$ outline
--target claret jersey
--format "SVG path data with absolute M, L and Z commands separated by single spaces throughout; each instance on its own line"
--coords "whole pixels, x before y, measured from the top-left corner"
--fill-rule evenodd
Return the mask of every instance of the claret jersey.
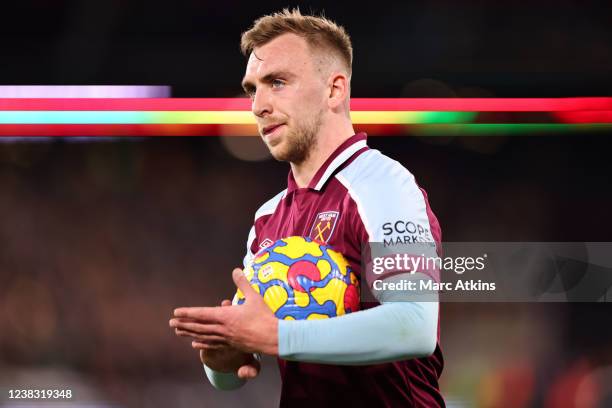
M 256 252 L 279 239 L 291 236 L 304 236 L 327 244 L 344 255 L 357 275 L 361 276 L 361 252 L 363 243 L 380 242 L 386 245 L 417 242 L 435 242 L 439 245 L 441 238 L 441 230 L 437 219 L 429 207 L 426 193 L 416 183 L 413 175 L 398 162 L 367 146 L 365 133 L 358 133 L 345 141 L 323 164 L 306 188 L 298 188 L 290 170 L 287 188 L 261 206 L 257 212 L 248 239 L 245 266 Z M 366 366 L 343 366 L 278 360 L 282 382 L 280 405 L 293 407 L 306 406 L 329 406 L 340 403 L 355 407 L 368 406 L 436 407 L 445 405 L 439 390 L 438 379 L 444 365 L 439 341 L 433 354 L 428 357 Z

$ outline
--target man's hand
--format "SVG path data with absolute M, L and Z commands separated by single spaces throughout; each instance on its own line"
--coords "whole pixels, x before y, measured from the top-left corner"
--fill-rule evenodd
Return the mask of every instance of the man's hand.
M 204 350 L 219 350 L 229 346 L 237 349 L 245 353 L 259 352 L 271 355 L 278 355 L 278 320 L 266 304 L 263 299 L 251 286 L 240 268 L 235 268 L 232 275 L 235 284 L 245 296 L 245 303 L 241 305 L 214 307 L 196 307 L 175 309 L 174 314 L 175 318 L 170 320 L 170 326 L 175 328 L 176 335 L 190 337 L 194 340 L 192 347 Z
M 259 373 L 261 367 L 259 361 L 254 357 L 252 353 L 245 353 L 230 346 L 224 346 L 217 348 L 202 348 L 203 344 L 195 340 L 191 343 L 193 348 L 200 349 L 200 358 L 203 364 L 216 371 L 221 372 L 233 372 L 237 374 L 240 379 L 251 379 L 256 377 Z M 231 306 L 231 301 L 227 300 L 223 300 L 220 306 Z

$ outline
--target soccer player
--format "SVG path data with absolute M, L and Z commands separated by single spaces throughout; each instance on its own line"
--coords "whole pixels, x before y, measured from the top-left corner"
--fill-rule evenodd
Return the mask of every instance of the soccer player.
M 248 239 L 244 266 L 257 251 L 278 239 L 290 236 L 307 236 L 327 244 L 346 256 L 356 274 L 361 274 L 362 242 L 427 242 L 440 244 L 441 234 L 439 223 L 430 209 L 426 194 L 416 183 L 413 175 L 400 164 L 368 146 L 365 134 L 354 132 L 349 111 L 352 58 L 352 44 L 344 28 L 323 17 L 302 15 L 298 10 L 284 11 L 259 18 L 242 36 L 241 47 L 248 60 L 242 85 L 249 96 L 261 136 L 274 158 L 290 164 L 287 187 L 258 209 Z M 247 296 L 244 305 L 234 306 L 227 299 L 218 307 L 177 308 L 170 323 L 178 335 L 192 337 L 192 347 L 199 349 L 208 380 L 218 389 L 235 389 L 259 373 L 258 353 L 277 356 L 282 377 L 281 406 L 333 406 L 439 407 L 445 405 L 437 384 L 443 365 L 439 341 L 439 313 L 437 301 L 421 302 L 414 301 L 390 302 L 383 291 L 376 306 L 331 319 L 291 321 L 277 319 L 258 294 L 251 288 L 241 269 L 233 270 L 234 283 Z M 406 274 L 394 274 L 385 280 L 402 279 Z

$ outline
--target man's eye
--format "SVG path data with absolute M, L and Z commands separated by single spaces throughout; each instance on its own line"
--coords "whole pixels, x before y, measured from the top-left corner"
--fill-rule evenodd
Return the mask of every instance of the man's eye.
M 271 82 L 273 88 L 279 88 L 283 86 L 284 84 L 284 82 L 282 80 L 276 79 Z

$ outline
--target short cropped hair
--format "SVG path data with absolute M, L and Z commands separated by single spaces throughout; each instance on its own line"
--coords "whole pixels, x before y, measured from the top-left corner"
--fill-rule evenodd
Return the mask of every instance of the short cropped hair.
M 323 16 L 302 15 L 298 8 L 291 10 L 286 8 L 279 12 L 263 16 L 256 20 L 251 28 L 242 34 L 241 41 L 241 52 L 248 57 L 255 48 L 266 44 L 282 34 L 292 33 L 304 38 L 311 49 L 327 48 L 338 55 L 348 70 L 350 76 L 352 68 L 353 49 L 349 35 L 343 27 L 328 19 Z

